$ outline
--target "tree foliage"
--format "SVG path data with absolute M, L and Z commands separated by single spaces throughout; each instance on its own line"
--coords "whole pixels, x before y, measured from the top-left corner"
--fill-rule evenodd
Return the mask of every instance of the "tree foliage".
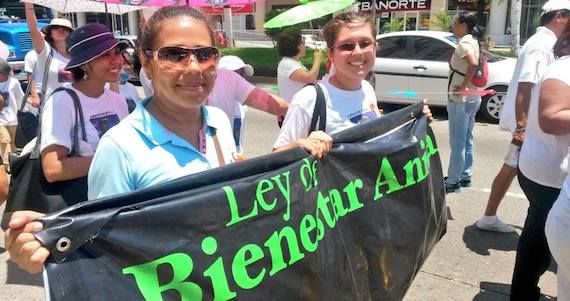
M 393 32 L 402 31 L 406 22 L 406 18 L 398 19 L 394 19 L 384 24 L 382 28 L 383 30 L 383 32 Z
M 446 9 L 443 9 L 438 12 L 434 14 L 434 20 L 432 20 L 432 25 L 436 27 L 440 30 L 442 31 L 446 31 L 446 32 L 451 30 L 451 26 L 452 18 Z

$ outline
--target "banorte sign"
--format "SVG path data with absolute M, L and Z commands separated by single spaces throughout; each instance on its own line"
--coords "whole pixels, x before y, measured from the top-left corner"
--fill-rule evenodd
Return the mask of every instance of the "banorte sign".
M 386 12 L 409 11 L 419 11 L 430 10 L 431 4 L 431 0 L 358 0 L 359 11 L 367 12 L 371 12 L 375 6 L 377 12 Z

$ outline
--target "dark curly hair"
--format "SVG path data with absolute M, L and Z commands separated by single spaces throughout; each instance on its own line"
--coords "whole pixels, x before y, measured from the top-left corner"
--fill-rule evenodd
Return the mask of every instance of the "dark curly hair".
M 294 28 L 283 31 L 278 37 L 277 40 L 277 50 L 279 55 L 283 57 L 292 57 L 296 56 L 299 52 L 298 46 L 303 43 L 303 42 L 300 30 Z
M 556 43 L 553 48 L 553 52 L 556 58 L 562 57 L 563 56 L 570 55 L 570 32 L 566 32 L 559 37 Z
M 456 15 L 455 20 L 456 21 L 466 24 L 468 33 L 472 35 L 475 39 L 481 39 L 484 35 L 484 28 L 483 28 L 477 24 L 477 17 L 475 13 L 471 12 L 463 12 Z

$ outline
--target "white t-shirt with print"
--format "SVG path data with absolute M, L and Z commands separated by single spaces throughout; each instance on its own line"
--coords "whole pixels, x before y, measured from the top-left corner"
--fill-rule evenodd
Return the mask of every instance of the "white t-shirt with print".
M 24 94 L 19 83 L 19 81 L 12 77 L 8 77 L 8 79 L 4 82 L 0 82 L 0 93 L 4 99 L 4 105 L 0 109 L 0 126 L 10 126 L 18 124 L 17 116 L 17 112 L 22 101 L 24 96 Z
M 119 89 L 119 94 L 124 97 L 128 105 L 129 111 L 130 112 L 132 112 L 136 106 L 140 102 L 140 98 L 138 92 L 136 88 L 132 83 L 126 82 L 123 84 L 119 83 L 118 85 Z M 110 86 L 108 82 L 105 86 L 106 89 L 110 89 Z
M 329 134 L 333 134 L 340 131 L 377 118 L 381 115 L 377 105 L 376 95 L 373 88 L 367 81 L 363 80 L 361 84 L 361 89 L 354 91 L 349 91 L 340 89 L 331 84 L 329 80 L 321 80 L 320 83 L 324 93 L 327 106 L 327 115 L 325 132 Z M 279 135 L 273 147 L 276 148 L 293 142 L 301 138 L 307 137 L 315 105 L 316 95 L 315 87 L 311 86 L 307 86 L 297 93 L 290 105 Z
M 557 40 L 556 36 L 550 29 L 541 26 L 537 28 L 536 33 L 528 39 L 522 48 L 519 54 L 513 75 L 506 94 L 500 116 L 499 129 L 507 131 L 513 132 L 516 127 L 515 102 L 519 83 L 523 82 L 527 82 L 535 84 L 532 89 L 531 96 L 531 101 L 538 101 L 539 93 L 540 89 L 537 85 L 544 74 L 547 68 L 554 60 L 553 47 Z
M 538 117 L 539 100 L 530 102 L 525 140 L 521 149 L 519 160 L 519 169 L 525 176 L 534 182 L 544 186 L 557 188 L 561 188 L 563 180 L 567 177 L 568 155 L 568 149 L 570 142 L 570 135 L 561 136 L 557 136 L 544 133 L 540 127 Z M 543 82 L 548 79 L 557 79 L 570 86 L 570 56 L 566 56 L 552 63 L 546 70 L 542 80 L 537 87 L 539 91 Z
M 127 105 L 125 99 L 119 94 L 110 90 L 105 89 L 103 94 L 97 98 L 92 98 L 87 96 L 70 86 L 77 94 L 80 100 L 84 117 L 87 138 L 85 139 L 95 151 L 100 139 L 104 133 L 128 115 Z M 66 91 L 61 91 L 54 94 L 47 99 L 42 115 L 41 142 L 41 151 L 47 147 L 54 144 L 62 146 L 71 151 L 72 147 L 72 141 L 73 129 L 75 125 L 75 109 L 73 101 L 70 95 Z
M 301 62 L 289 57 L 283 57 L 278 65 L 277 74 L 277 79 L 279 91 L 279 96 L 286 100 L 286 101 L 291 102 L 295 93 L 302 89 L 306 84 L 298 81 L 292 80 L 290 77 L 294 72 L 300 69 L 307 71 L 307 69 Z
M 126 82 L 123 84 L 119 84 L 119 89 L 120 95 L 124 97 L 128 105 L 130 113 L 133 110 L 136 105 L 140 102 L 140 98 L 138 92 L 136 88 L 132 83 Z
M 65 71 L 64 69 L 68 63 L 69 59 L 60 54 L 57 50 L 51 48 L 49 44 L 46 41 L 43 51 L 37 55 L 37 62 L 38 62 L 36 70 L 40 73 L 39 81 L 43 83 L 43 79 L 44 69 L 50 52 L 53 52 L 53 57 L 49 69 L 46 91 L 46 98 L 56 89 L 60 87 L 64 86 L 64 84 L 72 82 L 72 75 L 70 71 Z M 42 91 L 37 91 L 39 94 Z
M 466 74 L 469 64 L 466 57 L 469 54 L 473 55 L 478 62 L 479 58 L 479 46 L 478 41 L 469 34 L 467 34 L 460 39 L 450 61 L 451 67 L 457 71 Z M 453 72 L 450 67 L 450 76 L 453 76 L 450 85 L 449 90 L 452 91 L 461 86 L 465 77 L 457 72 Z M 464 96 L 453 93 L 448 95 L 450 99 L 457 102 L 464 102 Z M 480 89 L 469 82 L 467 88 L 470 90 L 475 90 Z

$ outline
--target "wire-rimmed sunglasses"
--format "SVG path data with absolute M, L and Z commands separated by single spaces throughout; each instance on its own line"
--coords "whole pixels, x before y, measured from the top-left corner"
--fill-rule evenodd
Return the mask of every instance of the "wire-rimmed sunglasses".
M 331 47 L 329 48 L 336 48 L 342 51 L 353 52 L 356 47 L 357 44 L 362 51 L 370 49 L 374 44 L 374 41 L 368 40 L 365 41 L 355 42 L 350 43 L 346 43 Z
M 191 58 L 193 55 L 202 69 L 205 69 L 211 66 L 215 65 L 220 56 L 218 48 L 209 46 L 203 47 L 190 48 L 179 46 L 164 46 L 155 51 L 149 50 L 145 50 L 145 53 L 149 56 L 158 61 L 160 67 L 177 71 L 182 71 L 186 70 L 189 64 Z

